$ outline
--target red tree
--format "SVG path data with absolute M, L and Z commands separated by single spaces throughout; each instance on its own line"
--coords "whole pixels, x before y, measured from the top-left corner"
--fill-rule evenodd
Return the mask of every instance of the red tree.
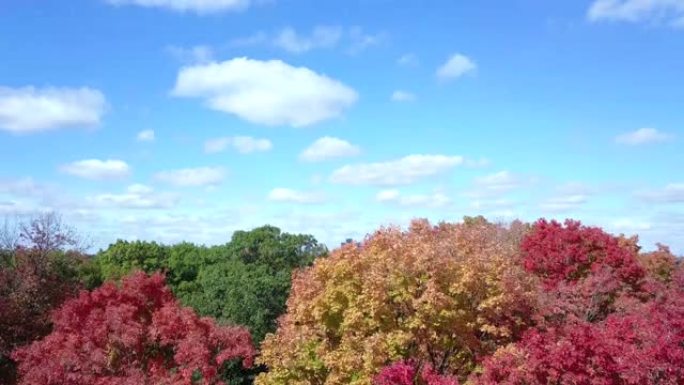
M 222 366 L 229 361 L 241 359 L 245 367 L 251 367 L 255 353 L 248 330 L 240 327 L 218 327 L 210 318 L 199 318 L 191 309 L 180 307 L 160 274 L 148 276 L 143 273 L 136 273 L 122 281 L 120 288 L 110 282 L 91 292 L 83 292 L 76 298 L 68 301 L 53 314 L 54 331 L 44 339 L 14 352 L 13 357 L 19 364 L 20 384 L 42 385 L 59 384 L 81 385 L 148 384 L 221 384 L 220 377 Z
M 521 342 L 500 350 L 484 364 L 484 374 L 479 380 L 480 385 L 504 384 L 515 385 L 557 384 L 562 385 L 676 385 L 684 383 L 684 305 L 684 290 L 670 290 L 660 299 L 632 309 L 629 314 L 614 314 L 599 323 L 573 323 L 542 331 L 534 329 L 527 333 Z
M 542 219 L 535 223 L 530 232 L 522 239 L 521 246 L 524 268 L 540 278 L 542 284 L 539 295 L 540 308 L 537 319 L 541 322 L 563 323 L 573 319 L 581 321 L 595 322 L 605 319 L 610 313 L 630 307 L 647 298 L 645 283 L 646 272 L 638 260 L 638 247 L 635 239 L 628 239 L 611 235 L 599 228 L 582 226 L 580 222 L 568 220 L 562 225 L 555 221 L 547 221 Z
M 15 348 L 28 344 L 49 334 L 51 330 L 50 312 L 63 303 L 66 299 L 76 295 L 81 287 L 75 275 L 75 264 L 78 257 L 74 255 L 54 253 L 48 256 L 36 249 L 23 249 L 19 248 L 11 253 L 11 263 L 0 265 L 0 383 L 11 384 L 15 382 L 14 363 L 9 359 L 10 354 Z
M 564 226 L 555 221 L 548 221 L 541 219 L 534 224 L 532 231 L 523 238 L 521 248 L 524 258 L 523 262 L 526 269 L 542 277 L 546 286 L 552 288 L 562 282 L 576 282 L 590 275 L 605 269 L 609 269 L 614 277 L 626 283 L 637 283 L 645 274 L 636 257 L 638 251 L 633 243 L 627 242 L 623 239 L 606 233 L 600 228 L 583 226 L 579 221 L 566 220 Z
M 459 383 L 455 377 L 438 374 L 429 363 L 422 365 L 414 361 L 401 361 L 385 367 L 373 378 L 373 385 L 458 385 Z
M 652 268 L 639 262 L 637 240 L 611 236 L 598 228 L 584 227 L 579 222 L 567 221 L 563 227 L 558 222 L 538 221 L 522 243 L 525 267 L 541 279 L 539 324 L 527 332 L 519 342 L 500 349 L 491 357 L 485 360 L 483 374 L 477 378 L 477 384 L 540 385 L 544 384 L 573 385 L 667 385 L 684 384 L 684 272 L 660 254 L 670 253 L 661 247 L 658 255 L 647 256 L 652 262 Z M 643 266 L 654 272 L 648 277 Z M 667 285 L 654 277 L 666 278 Z

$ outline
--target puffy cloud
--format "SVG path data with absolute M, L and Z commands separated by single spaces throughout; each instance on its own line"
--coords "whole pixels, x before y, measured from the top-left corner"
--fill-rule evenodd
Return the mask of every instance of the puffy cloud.
M 335 46 L 339 42 L 343 35 L 343 28 L 335 26 L 318 26 L 313 30 L 309 36 L 300 35 L 292 28 L 288 27 L 280 31 L 274 40 L 274 45 L 292 53 L 303 53 L 318 48 L 330 48 Z
M 190 11 L 200 14 L 205 14 L 229 11 L 236 11 L 243 10 L 249 7 L 253 0 L 105 0 L 112 5 L 134 5 L 144 7 L 151 7 L 164 8 L 180 12 L 186 12 Z
M 345 140 L 333 137 L 326 136 L 318 139 L 303 151 L 299 156 L 300 160 L 311 162 L 316 162 L 335 158 L 357 156 L 361 151 L 358 146 L 352 144 Z
M 159 172 L 155 174 L 154 178 L 159 181 L 181 187 L 212 186 L 220 184 L 225 178 L 226 171 L 220 167 L 198 167 L 196 168 L 186 168 Z
M 615 139 L 616 143 L 635 146 L 644 144 L 664 142 L 670 140 L 673 136 L 669 134 L 661 132 L 654 128 L 642 128 L 637 130 L 619 135 Z
M 155 132 L 152 130 L 143 130 L 138 133 L 136 137 L 137 141 L 144 142 L 151 142 L 155 140 Z
M 101 118 L 106 109 L 106 101 L 104 96 L 100 91 L 89 88 L 36 88 L 32 87 L 16 88 L 0 87 L 0 130 L 16 133 L 31 133 L 69 127 L 94 126 L 100 123 Z
M 330 177 L 330 181 L 334 183 L 356 185 L 385 185 L 385 186 L 410 184 L 426 177 L 438 175 L 464 163 L 464 158 L 460 156 L 432 155 L 422 155 L 418 154 L 408 156 L 395 160 L 384 162 L 347 165 L 335 170 Z
M 277 202 L 283 202 L 303 204 L 309 204 L 320 203 L 324 202 L 324 198 L 321 194 L 317 193 L 300 191 L 286 188 L 276 188 L 269 192 L 268 199 Z
M 684 0 L 595 0 L 591 5 L 586 15 L 590 21 L 602 21 L 606 20 L 630 22 L 636 23 L 639 22 L 664 23 L 676 28 L 684 27 Z
M 399 90 L 397 90 L 393 92 L 391 96 L 391 100 L 397 102 L 405 102 L 414 101 L 417 97 L 412 93 L 405 91 Z
M 470 58 L 462 54 L 455 53 L 441 66 L 438 68 L 436 73 L 438 78 L 442 80 L 450 80 L 458 78 L 477 69 L 477 65 Z
M 210 139 L 205 142 L 204 147 L 205 153 L 215 153 L 224 151 L 226 148 L 231 147 L 240 153 L 245 154 L 256 152 L 260 152 L 269 151 L 273 146 L 271 141 L 267 139 L 259 139 L 247 136 L 236 136 L 232 137 L 225 137 Z
M 92 159 L 86 159 L 63 165 L 59 168 L 61 172 L 86 179 L 95 180 L 120 179 L 129 175 L 131 170 L 130 166 L 125 162 L 121 160 L 110 159 L 106 160 Z
M 179 72 L 173 94 L 180 97 L 203 97 L 210 108 L 232 114 L 250 122 L 272 126 L 287 125 L 298 127 L 307 126 L 340 116 L 345 110 L 355 103 L 358 97 L 354 90 L 338 81 L 304 67 L 294 67 L 279 60 L 262 61 L 242 57 L 222 62 L 185 67 Z

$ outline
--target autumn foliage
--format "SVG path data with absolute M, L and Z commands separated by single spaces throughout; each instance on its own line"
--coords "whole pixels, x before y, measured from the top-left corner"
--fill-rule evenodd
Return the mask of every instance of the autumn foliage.
M 576 221 L 494 224 L 481 217 L 466 217 L 462 223 L 438 223 L 415 219 L 407 229 L 383 227 L 359 243 L 348 242 L 328 256 L 311 236 L 292 236 L 270 226 L 236 234 L 228 245 L 209 247 L 118 242 L 81 270 L 64 265 L 64 253 L 22 249 L 7 253 L 10 262 L 0 272 L 0 371 L 18 365 L 19 385 L 196 384 L 269 385 L 684 385 L 684 266 L 666 246 L 642 253 L 636 237 L 616 236 Z M 266 335 L 257 353 L 247 327 L 218 325 L 212 318 L 200 318 L 196 313 L 214 316 L 223 324 L 243 323 L 260 339 Z M 73 297 L 81 286 L 99 285 L 100 279 L 124 277 Z M 171 289 L 161 274 L 151 272 L 161 269 L 169 279 Z M 148 272 L 125 275 L 140 267 Z M 5 377 L 0 379 L 13 385 L 15 378 Z
M 293 384 L 369 384 L 381 367 L 396 361 L 411 358 L 427 363 L 439 373 L 447 372 L 462 377 L 471 372 L 481 358 L 494 352 L 499 346 L 516 340 L 529 323 L 533 304 L 533 280 L 523 270 L 518 259 L 518 241 L 524 228 L 520 225 L 509 229 L 478 219 L 466 223 L 433 225 L 423 220 L 413 222 L 408 231 L 392 228 L 380 229 L 358 246 L 351 244 L 336 250 L 329 258 L 317 260 L 312 268 L 295 275 L 287 312 L 281 320 L 277 333 L 269 336 L 262 345 L 261 360 L 270 370 L 256 379 L 258 385 Z
M 438 374 L 430 364 L 423 364 L 409 360 L 397 362 L 389 366 L 382 368 L 378 374 L 374 377 L 373 382 L 376 385 L 459 385 L 458 381 L 455 377 Z
M 76 298 L 65 303 L 52 317 L 55 330 L 45 338 L 14 352 L 13 357 L 19 364 L 20 384 L 43 385 L 68 384 L 72 385 L 147 384 L 219 384 L 222 365 L 233 360 L 241 360 L 245 366 L 250 366 L 255 355 L 250 336 L 246 329 L 239 327 L 219 327 L 211 319 L 198 317 L 190 308 L 181 308 L 165 284 L 163 276 L 156 274 L 149 277 L 143 273 L 136 273 L 122 281 L 120 287 L 110 282 L 91 292 L 83 292 Z
M 667 249 L 660 247 L 657 252 L 640 255 L 634 241 L 612 236 L 599 229 L 581 226 L 578 222 L 568 221 L 564 226 L 555 222 L 538 221 L 522 243 L 525 267 L 540 278 L 544 284 L 540 290 L 540 307 L 538 311 L 538 325 L 527 332 L 519 342 L 504 346 L 484 362 L 484 374 L 477 378 L 477 383 L 484 385 L 504 384 L 513 385 L 549 384 L 569 385 L 600 384 L 610 385 L 665 384 L 684 384 L 684 275 Z

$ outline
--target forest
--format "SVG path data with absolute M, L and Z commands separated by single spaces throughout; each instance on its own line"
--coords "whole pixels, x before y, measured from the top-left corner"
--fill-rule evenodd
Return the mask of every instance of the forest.
M 561 385 L 684 384 L 684 269 L 682 259 L 660 244 L 655 251 L 643 251 L 636 236 L 614 235 L 575 220 L 493 223 L 482 217 L 464 217 L 461 221 L 436 223 L 417 218 L 407 227 L 385 226 L 357 241 L 348 241 L 331 251 L 309 234 L 290 234 L 270 225 L 234 233 L 223 245 L 210 246 L 183 243 L 168 245 L 144 241 L 118 241 L 92 255 L 85 252 L 78 231 L 64 222 L 58 214 L 48 213 L 0 228 L 0 383 L 10 385 L 130 385 L 136 384 L 319 385 L 455 385 L 460 384 Z

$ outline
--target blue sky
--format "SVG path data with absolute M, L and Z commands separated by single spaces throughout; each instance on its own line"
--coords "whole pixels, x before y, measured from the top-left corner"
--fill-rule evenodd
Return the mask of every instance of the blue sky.
M 365 0 L 332 1 L 286 0 L 2 0 L 0 10 L 0 214 L 10 217 L 55 209 L 102 247 L 118 238 L 172 242 L 186 240 L 209 244 L 224 243 L 233 231 L 269 223 L 291 232 L 307 232 L 333 247 L 348 237 L 359 239 L 382 224 L 406 225 L 413 217 L 458 221 L 465 215 L 483 215 L 497 221 L 576 218 L 616 233 L 638 234 L 646 250 L 659 241 L 684 254 L 684 155 L 680 149 L 684 135 L 684 0 L 471 1 Z

